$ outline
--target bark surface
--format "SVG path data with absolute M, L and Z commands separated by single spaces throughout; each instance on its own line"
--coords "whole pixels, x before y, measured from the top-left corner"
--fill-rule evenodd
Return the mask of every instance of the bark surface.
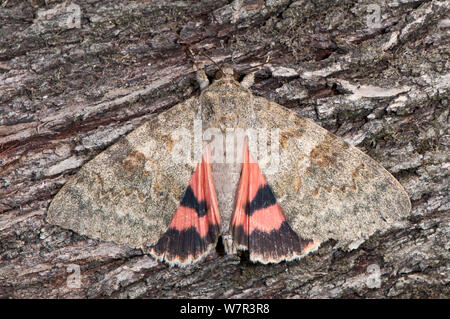
M 449 5 L 448 1 L 345 1 L 274 1 L 270 0 L 200 1 L 104 1 L 1 0 L 0 5 L 0 298 L 169 298 L 173 297 L 236 298 L 419 298 L 449 298 L 450 238 L 449 155 L 450 28 Z M 186 268 L 170 268 L 135 249 L 91 239 L 46 223 L 46 210 L 52 198 L 69 178 L 87 161 L 150 118 L 199 92 L 188 47 L 195 53 L 203 51 L 217 63 L 232 63 L 238 71 L 262 63 L 270 55 L 270 64 L 257 74 L 252 92 L 292 109 L 360 148 L 390 171 L 408 191 L 413 206 L 410 217 L 402 224 L 378 233 L 346 250 L 334 241 L 328 241 L 315 253 L 299 261 L 274 265 L 254 265 L 236 256 L 224 256 L 214 252 L 202 263 Z M 199 55 L 194 58 L 204 66 L 210 77 L 217 68 L 207 59 Z

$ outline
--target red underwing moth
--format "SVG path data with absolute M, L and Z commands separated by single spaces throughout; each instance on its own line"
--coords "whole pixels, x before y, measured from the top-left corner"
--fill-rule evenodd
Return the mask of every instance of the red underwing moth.
M 199 72 L 201 93 L 154 117 L 84 165 L 76 175 L 66 183 L 50 204 L 48 211 L 48 222 L 94 238 L 139 247 L 159 260 L 175 265 L 187 266 L 202 259 L 221 239 L 227 253 L 248 250 L 250 260 L 266 264 L 297 259 L 314 250 L 325 240 L 334 239 L 345 242 L 365 239 L 376 231 L 386 229 L 409 214 L 411 206 L 408 196 L 398 181 L 379 164 L 359 150 L 311 121 L 282 106 L 252 94 L 248 88 L 252 82 L 253 72 L 240 83 L 235 80 L 232 68 L 224 65 L 220 71 L 221 76 L 207 87 L 206 74 Z

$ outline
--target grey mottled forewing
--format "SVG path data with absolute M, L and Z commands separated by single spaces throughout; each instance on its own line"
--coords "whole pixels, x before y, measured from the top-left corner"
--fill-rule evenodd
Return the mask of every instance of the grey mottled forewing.
M 173 141 L 171 137 L 174 129 L 186 128 L 187 132 L 192 132 L 196 107 L 193 102 L 194 99 L 190 99 L 160 114 L 138 128 L 87 163 L 80 170 L 71 180 L 67 182 L 53 200 L 48 210 L 48 218 L 49 222 L 91 237 L 138 247 L 143 244 L 156 242 L 169 224 L 194 170 L 196 163 L 176 163 L 172 157 L 172 149 L 177 141 Z
M 254 107 L 260 126 L 273 129 L 280 128 L 280 158 L 278 169 L 272 173 L 265 172 L 268 182 L 273 188 L 275 194 L 292 228 L 303 238 L 312 238 L 323 241 L 331 238 L 339 240 L 353 240 L 367 237 L 376 231 L 386 229 L 409 213 L 411 206 L 409 197 L 396 179 L 378 163 L 355 147 L 347 143 L 311 121 L 300 117 L 291 110 L 261 98 L 255 98 Z

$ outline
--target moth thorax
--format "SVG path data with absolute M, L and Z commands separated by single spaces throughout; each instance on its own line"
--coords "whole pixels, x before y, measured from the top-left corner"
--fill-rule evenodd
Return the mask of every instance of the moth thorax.
M 237 114 L 236 113 L 239 108 L 239 98 L 236 98 L 232 93 L 228 94 L 224 97 L 223 94 L 218 94 L 214 91 L 209 92 L 205 92 L 203 96 L 203 109 L 213 116 L 218 120 L 228 120 L 233 121 L 227 124 L 229 125 L 235 125 L 234 120 Z

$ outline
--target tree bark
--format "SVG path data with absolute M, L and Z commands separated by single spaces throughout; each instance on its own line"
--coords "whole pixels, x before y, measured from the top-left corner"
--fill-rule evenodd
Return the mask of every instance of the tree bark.
M 186 2 L 99 0 L 80 1 L 39 0 L 15 1 L 1 0 L 0 9 L 0 298 L 142 298 L 146 297 L 263 298 L 448 298 L 450 257 L 449 147 L 450 27 L 449 2 L 416 0 L 384 1 L 335 1 L 211 0 Z M 256 77 L 252 92 L 293 109 L 363 150 L 389 170 L 407 190 L 413 205 L 410 217 L 403 223 L 375 234 L 363 243 L 355 243 L 353 251 L 343 249 L 334 241 L 328 241 L 316 252 L 299 261 L 274 265 L 253 265 L 235 256 L 224 256 L 214 252 L 203 262 L 188 268 L 169 268 L 136 249 L 91 239 L 46 223 L 46 208 L 63 184 L 85 163 L 148 119 L 199 92 L 193 68 L 193 59 L 204 65 L 210 77 L 217 67 L 200 54 L 201 49 L 216 63 L 230 63 L 240 70 L 263 63 L 270 54 L 270 62 Z M 188 47 L 194 52 L 194 58 L 188 54 Z

